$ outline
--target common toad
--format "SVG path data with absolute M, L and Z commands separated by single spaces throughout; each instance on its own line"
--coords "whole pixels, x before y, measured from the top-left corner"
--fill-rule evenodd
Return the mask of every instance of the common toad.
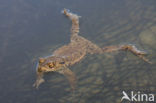
M 38 88 L 40 84 L 44 82 L 43 75 L 47 72 L 57 72 L 63 74 L 68 80 L 71 86 L 72 90 L 74 90 L 76 85 L 76 78 L 75 74 L 67 67 L 71 66 L 80 61 L 84 58 L 86 54 L 101 54 L 106 52 L 121 51 L 119 50 L 125 51 L 129 51 L 135 55 L 142 59 L 146 62 L 151 63 L 149 60 L 144 57 L 146 53 L 143 51 L 138 50 L 134 45 L 125 45 L 111 46 L 107 46 L 102 48 L 98 46 L 90 41 L 81 36 L 77 35 L 79 34 L 79 20 L 80 16 L 77 15 L 70 12 L 66 9 L 64 9 L 63 12 L 63 14 L 69 18 L 72 22 L 71 33 L 70 39 L 70 43 L 59 48 L 53 52 L 53 55 L 45 58 L 40 58 L 39 61 L 37 69 L 37 79 L 33 86 L 37 88 Z

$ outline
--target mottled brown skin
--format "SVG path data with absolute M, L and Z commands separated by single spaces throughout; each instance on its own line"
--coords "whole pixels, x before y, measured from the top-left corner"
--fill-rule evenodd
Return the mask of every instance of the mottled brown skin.
M 76 78 L 75 74 L 67 67 L 71 66 L 80 61 L 84 58 L 86 54 L 101 54 L 107 52 L 119 51 L 120 50 L 133 52 L 132 53 L 142 59 L 146 62 L 151 63 L 149 60 L 144 57 L 144 56 L 146 53 L 142 51 L 140 51 L 133 45 L 125 45 L 113 46 L 109 46 L 102 48 L 101 48 L 95 44 L 88 40 L 78 35 L 79 31 L 79 19 L 80 17 L 75 14 L 72 13 L 65 9 L 64 9 L 63 13 L 72 21 L 71 36 L 71 38 L 70 43 L 59 48 L 53 52 L 53 55 L 45 58 L 40 58 L 39 63 L 37 69 L 37 79 L 33 86 L 37 88 L 38 88 L 40 84 L 44 82 L 43 75 L 44 73 L 49 72 L 57 72 L 63 74 L 68 80 L 71 86 L 72 90 L 74 90 L 76 85 Z

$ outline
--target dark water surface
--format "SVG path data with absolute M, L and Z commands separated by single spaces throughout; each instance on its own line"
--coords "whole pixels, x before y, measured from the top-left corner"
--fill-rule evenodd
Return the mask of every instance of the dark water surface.
M 0 74 L 0 103 L 120 103 L 123 90 L 129 93 L 131 91 L 156 94 L 156 27 L 156 0 L 84 0 L 11 0 L 0 0 Z M 152 65 L 148 64 L 134 56 L 130 53 L 120 52 L 108 53 L 100 55 L 89 55 L 81 62 L 70 69 L 74 71 L 78 78 L 77 89 L 73 95 L 67 80 L 62 75 L 55 73 L 48 73 L 45 77 L 46 82 L 40 86 L 39 90 L 34 89 L 32 85 L 36 79 L 36 75 L 35 71 L 38 58 L 50 55 L 54 50 L 63 45 L 69 43 L 71 22 L 60 13 L 63 8 L 67 8 L 81 16 L 80 23 L 80 35 L 88 39 L 102 47 L 107 45 L 128 44 L 128 43 L 135 44 L 140 49 L 148 52 L 147 58 L 149 58 L 153 63 Z

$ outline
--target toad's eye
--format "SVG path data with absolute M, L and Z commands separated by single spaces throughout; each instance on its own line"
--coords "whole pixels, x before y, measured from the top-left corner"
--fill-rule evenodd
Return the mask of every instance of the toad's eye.
M 39 61 L 39 63 L 41 63 L 45 62 L 45 59 L 44 58 L 40 58 Z
M 49 63 L 48 65 L 50 68 L 54 67 L 54 64 L 53 63 Z

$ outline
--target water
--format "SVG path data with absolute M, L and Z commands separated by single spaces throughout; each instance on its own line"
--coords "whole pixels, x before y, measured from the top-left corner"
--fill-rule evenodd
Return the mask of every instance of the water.
M 1 68 L 0 77 L 0 103 L 70 103 L 119 103 L 122 96 L 122 91 L 124 90 L 128 92 L 132 91 L 140 91 L 144 93 L 156 93 L 156 72 L 155 68 L 156 64 L 156 46 L 155 48 L 156 42 L 154 38 L 156 38 L 156 0 L 122 0 L 118 1 L 114 0 L 102 0 L 104 1 L 96 0 L 70 0 L 66 1 L 62 0 L 1 0 L 0 3 L 0 70 Z M 89 55 L 81 62 L 70 68 L 76 74 L 78 79 L 77 88 L 74 95 L 72 93 L 67 80 L 62 75 L 55 73 L 48 73 L 45 77 L 46 82 L 40 86 L 39 90 L 34 89 L 32 86 L 36 78 L 35 69 L 38 58 L 51 55 L 53 50 L 54 50 L 65 44 L 69 43 L 71 22 L 60 13 L 63 8 L 67 8 L 81 16 L 80 23 L 80 35 L 88 39 L 102 47 L 108 45 L 124 44 L 131 43 L 136 45 L 139 49 L 147 51 L 148 53 L 147 57 L 154 63 L 151 65 L 146 63 L 129 53 L 122 52 L 108 53 L 100 55 Z

